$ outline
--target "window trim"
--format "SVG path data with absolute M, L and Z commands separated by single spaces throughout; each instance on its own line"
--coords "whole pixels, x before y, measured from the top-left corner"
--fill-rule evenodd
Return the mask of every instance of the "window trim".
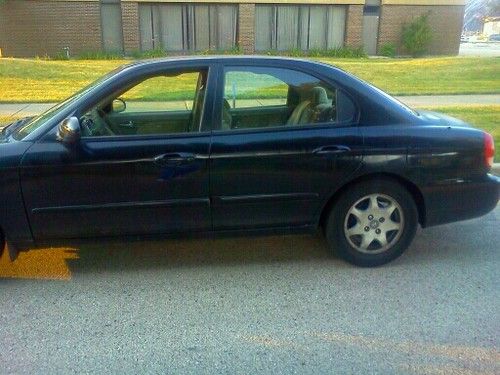
M 209 88 L 213 80 L 212 76 L 217 73 L 214 64 L 204 64 L 202 65 L 192 65 L 167 67 L 152 71 L 141 73 L 134 76 L 119 85 L 119 87 L 93 101 L 88 103 L 84 106 L 80 107 L 74 114 L 79 119 L 92 108 L 119 92 L 124 87 L 128 87 L 124 92 L 149 79 L 159 76 L 178 71 L 185 73 L 196 72 L 200 73 L 205 70 L 207 74 L 205 93 L 204 99 L 197 131 L 173 133 L 141 134 L 119 135 L 83 136 L 80 139 L 85 142 L 94 141 L 144 140 L 151 139 L 164 139 L 189 137 L 201 135 L 205 135 L 210 133 L 210 129 L 204 129 L 203 123 L 209 120 L 206 117 L 208 107 L 207 106 Z M 209 100 L 213 101 L 213 97 Z
M 260 63 L 253 64 L 246 62 L 240 62 L 242 63 L 218 64 L 217 93 L 213 106 L 212 121 L 212 132 L 218 135 L 225 134 L 238 134 L 246 132 L 267 132 L 301 130 L 331 128 L 342 128 L 346 127 L 359 126 L 361 113 L 359 104 L 352 95 L 346 90 L 337 81 L 307 69 L 299 69 L 295 67 L 290 67 L 287 63 L 281 66 L 267 65 Z M 290 126 L 283 125 L 279 126 L 252 128 L 240 128 L 228 130 L 221 129 L 222 119 L 222 99 L 224 98 L 225 76 L 225 71 L 231 68 L 236 68 L 241 71 L 248 68 L 280 69 L 294 71 L 311 76 L 343 92 L 351 101 L 355 109 L 355 113 L 352 121 L 339 122 L 335 123 L 329 122 L 321 122 L 309 124 Z

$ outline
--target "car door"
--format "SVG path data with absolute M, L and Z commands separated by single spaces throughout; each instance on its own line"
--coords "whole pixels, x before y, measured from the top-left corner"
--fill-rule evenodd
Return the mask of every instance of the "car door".
M 314 225 L 322 207 L 328 198 L 360 164 L 362 156 L 362 138 L 356 125 L 358 114 L 356 106 L 346 93 L 310 74 L 287 68 L 235 65 L 220 68 L 214 125 L 218 126 L 213 132 L 210 159 L 210 191 L 212 199 L 212 214 L 214 229 L 219 230 L 308 226 Z M 252 114 L 244 118 L 244 112 Z
M 211 223 L 208 190 L 208 156 L 210 133 L 201 129 L 210 113 L 211 96 L 204 96 L 210 90 L 212 69 L 208 66 L 197 67 L 160 69 L 153 74 L 130 78 L 111 94 L 98 98 L 87 108 L 81 108 L 78 112 L 83 134 L 81 140 L 75 145 L 61 144 L 52 131 L 31 147 L 23 159 L 21 170 L 21 182 L 27 212 L 35 240 L 50 238 L 161 234 L 186 231 L 202 231 L 211 229 Z M 124 102 L 137 110 L 127 112 L 133 125 L 138 130 L 132 133 L 128 127 L 119 128 L 122 121 L 115 123 L 117 113 L 112 109 L 117 98 L 129 98 Z M 181 126 L 176 126 L 179 121 L 178 113 L 186 103 L 190 101 Z M 166 78 L 162 85 L 150 82 L 150 78 Z M 149 125 L 153 118 L 156 122 L 155 126 Z

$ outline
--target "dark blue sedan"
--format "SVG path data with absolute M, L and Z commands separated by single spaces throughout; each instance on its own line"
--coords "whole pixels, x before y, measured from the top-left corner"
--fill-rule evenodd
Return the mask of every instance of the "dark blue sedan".
M 494 157 L 494 142 L 490 135 L 459 120 L 436 113 L 412 110 L 376 88 L 335 67 L 305 60 L 253 57 L 206 57 L 153 60 L 131 64 L 110 73 L 38 117 L 20 120 L 3 129 L 0 138 L 0 249 L 8 248 L 13 260 L 19 251 L 45 244 L 65 243 L 88 238 L 139 238 L 182 234 L 295 232 L 323 230 L 333 251 L 351 263 L 362 266 L 377 266 L 395 259 L 410 245 L 419 224 L 425 227 L 478 217 L 492 210 L 499 199 L 500 180 L 489 173 Z

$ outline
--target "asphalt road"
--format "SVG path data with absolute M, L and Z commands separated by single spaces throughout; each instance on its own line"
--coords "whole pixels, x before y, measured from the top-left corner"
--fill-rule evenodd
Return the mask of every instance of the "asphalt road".
M 122 243 L 83 245 L 74 249 L 50 249 L 22 254 L 17 262 L 9 265 L 4 256 L 0 261 L 0 344 L 0 372 L 49 374 L 86 372 L 101 373 L 268 374 L 370 374 L 496 374 L 500 373 L 500 206 L 484 218 L 419 231 L 412 247 L 398 260 L 386 266 L 374 269 L 356 268 L 326 254 L 321 236 L 290 236 L 205 240 L 195 239 L 140 243 Z

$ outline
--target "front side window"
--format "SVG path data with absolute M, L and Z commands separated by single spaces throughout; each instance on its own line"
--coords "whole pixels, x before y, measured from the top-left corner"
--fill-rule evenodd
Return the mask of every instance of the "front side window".
M 176 72 L 149 77 L 141 81 L 123 89 L 107 98 L 91 108 L 80 118 L 83 136 L 89 137 L 104 136 L 171 134 L 194 132 L 199 132 L 201 119 L 207 75 L 207 71 L 190 71 L 188 72 Z
M 322 123 L 333 123 L 337 124 L 352 122 L 356 116 L 356 108 L 349 97 L 340 90 L 310 75 L 298 71 L 279 68 L 249 67 L 225 68 L 224 77 L 224 93 L 220 129 L 224 130 L 308 125 Z

